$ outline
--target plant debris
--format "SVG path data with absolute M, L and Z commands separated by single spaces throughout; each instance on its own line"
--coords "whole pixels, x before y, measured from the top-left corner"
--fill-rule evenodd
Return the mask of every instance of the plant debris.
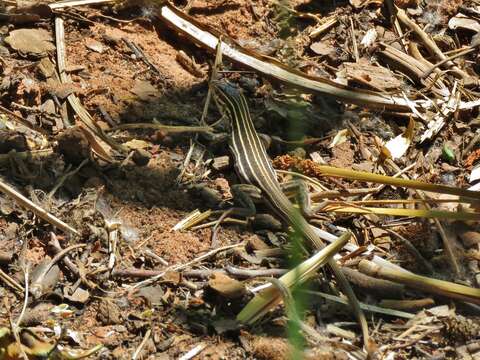
M 347 2 L 283 1 L 186 1 L 123 0 L 5 1 L 0 4 L 0 287 L 4 305 L 0 311 L 0 358 L 10 359 L 193 359 L 382 358 L 389 359 L 428 358 L 477 359 L 480 355 L 480 206 L 479 54 L 480 12 L 478 1 L 352 0 Z M 283 190 L 327 247 L 309 254 L 294 224 L 286 224 L 264 200 L 267 195 L 243 184 L 237 161 L 229 151 L 230 120 L 215 95 L 216 82 L 226 79 L 241 88 L 246 100 L 237 110 L 248 108 L 262 144 L 271 160 Z M 322 267 L 330 259 L 338 265 L 358 297 L 358 312 L 366 312 L 367 327 L 359 326 L 338 278 Z

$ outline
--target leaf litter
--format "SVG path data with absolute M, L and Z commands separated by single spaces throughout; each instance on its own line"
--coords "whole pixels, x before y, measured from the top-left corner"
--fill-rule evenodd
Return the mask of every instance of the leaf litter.
M 303 178 L 317 208 L 331 210 L 317 213 L 312 222 L 331 242 L 346 228 L 354 234 L 346 249 L 336 255 L 369 316 L 373 352 L 384 358 L 474 358 L 480 355 L 478 293 L 480 284 L 478 206 L 469 193 L 450 189 L 478 187 L 478 61 L 477 42 L 480 10 L 474 1 L 353 1 L 335 5 L 304 1 L 205 1 L 177 2 L 178 14 L 167 5 L 147 1 L 106 3 L 99 1 L 18 7 L 13 1 L 2 4 L 0 59 L 0 88 L 2 192 L 0 196 L 0 238 L 2 243 L 0 283 L 5 305 L 0 316 L 2 347 L 11 358 L 79 358 L 94 353 L 91 358 L 248 358 L 283 359 L 300 350 L 307 359 L 325 356 L 365 358 L 361 334 L 336 286 L 324 273 L 311 272 L 307 289 L 282 285 L 278 279 L 293 268 L 289 229 L 273 225 L 270 210 L 259 205 L 260 214 L 252 220 L 220 215 L 235 203 L 229 187 L 237 182 L 226 149 L 224 124 L 210 128 L 222 115 L 211 106 L 206 125 L 200 123 L 214 57 L 197 45 L 221 34 L 225 43 L 222 74 L 243 87 L 257 127 L 283 182 Z M 275 292 L 275 304 L 254 327 L 240 326 L 235 319 L 256 295 Z M 400 179 L 378 185 L 379 176 L 340 177 L 327 171 L 327 165 L 441 185 L 405 188 Z M 298 314 L 290 301 L 308 294 L 308 305 Z M 299 326 L 301 348 L 288 333 L 288 326 Z M 448 194 L 422 193 L 441 189 Z M 203 33 L 188 33 L 194 25 Z M 181 18 L 187 28 L 176 28 Z M 411 215 L 432 215 L 434 220 Z

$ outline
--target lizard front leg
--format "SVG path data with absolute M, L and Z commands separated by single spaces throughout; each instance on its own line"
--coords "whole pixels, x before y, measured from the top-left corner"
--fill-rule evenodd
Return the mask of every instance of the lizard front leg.
M 257 213 L 256 205 L 254 205 L 262 200 L 262 193 L 261 189 L 253 185 L 247 184 L 237 184 L 231 186 L 231 190 L 235 207 L 229 210 L 229 214 L 233 214 L 238 216 L 245 217 L 250 221 L 254 228 L 259 229 L 268 229 L 276 231 L 280 230 L 282 227 L 281 222 L 271 215 L 267 213 Z
M 248 218 L 255 216 L 256 212 L 256 206 L 254 200 L 261 200 L 261 189 L 253 185 L 247 184 L 236 184 L 232 185 L 230 189 L 232 194 L 234 205 L 235 207 L 231 209 L 231 213 L 235 215 Z

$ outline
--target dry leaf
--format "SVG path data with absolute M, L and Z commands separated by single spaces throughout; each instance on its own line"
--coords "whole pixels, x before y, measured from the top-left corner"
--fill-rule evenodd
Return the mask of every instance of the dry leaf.
M 357 9 L 365 7 L 370 5 L 374 5 L 379 6 L 383 4 L 383 0 L 350 0 L 350 4 Z
M 384 146 L 388 151 L 389 156 L 393 159 L 396 159 L 401 157 L 405 154 L 409 147 L 413 138 L 415 123 L 413 119 L 414 118 L 410 118 L 409 124 L 404 134 L 399 135 L 396 137 L 388 141 Z
M 368 48 L 374 44 L 376 40 L 378 35 L 375 29 L 376 28 L 370 28 L 364 36 L 361 41 L 361 45 L 362 45 L 367 48 Z
M 480 23 L 477 21 L 462 14 L 457 14 L 456 16 L 450 19 L 448 23 L 448 27 L 453 30 L 457 29 L 458 28 L 465 30 L 467 30 L 479 33 L 480 31 Z
M 140 100 L 147 101 L 152 99 L 153 97 L 158 96 L 159 92 L 149 81 L 136 80 L 133 89 L 131 90 L 134 94 L 138 96 Z
M 347 139 L 349 134 L 349 130 L 347 129 L 342 129 L 337 133 L 329 146 L 329 148 L 332 148 L 343 143 L 348 140 Z
M 82 132 L 86 138 L 90 145 L 92 150 L 101 158 L 105 161 L 109 162 L 113 162 L 113 160 L 111 156 L 97 140 L 95 136 L 87 129 L 82 126 L 84 125 L 80 126 L 79 127 L 79 128 Z
M 86 39 L 85 42 L 85 46 L 89 49 L 95 52 L 99 53 L 103 53 L 105 50 L 105 48 L 102 43 L 94 39 Z
M 133 139 L 123 144 L 126 146 L 130 149 L 134 150 L 139 149 L 146 149 L 150 147 L 151 147 L 152 144 L 143 140 Z
M 19 29 L 11 31 L 4 41 L 20 53 L 24 55 L 30 55 L 38 57 L 44 56 L 56 49 L 52 42 L 52 36 L 46 29 Z

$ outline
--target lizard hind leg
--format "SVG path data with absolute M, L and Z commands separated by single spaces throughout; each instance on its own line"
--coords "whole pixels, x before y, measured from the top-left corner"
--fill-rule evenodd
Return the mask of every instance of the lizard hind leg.
M 310 197 L 307 184 L 302 180 L 298 179 L 285 182 L 281 184 L 282 191 L 290 198 L 295 198 L 300 208 L 301 214 L 307 219 L 322 218 L 315 213 L 318 209 L 324 206 L 321 204 L 313 206 Z

